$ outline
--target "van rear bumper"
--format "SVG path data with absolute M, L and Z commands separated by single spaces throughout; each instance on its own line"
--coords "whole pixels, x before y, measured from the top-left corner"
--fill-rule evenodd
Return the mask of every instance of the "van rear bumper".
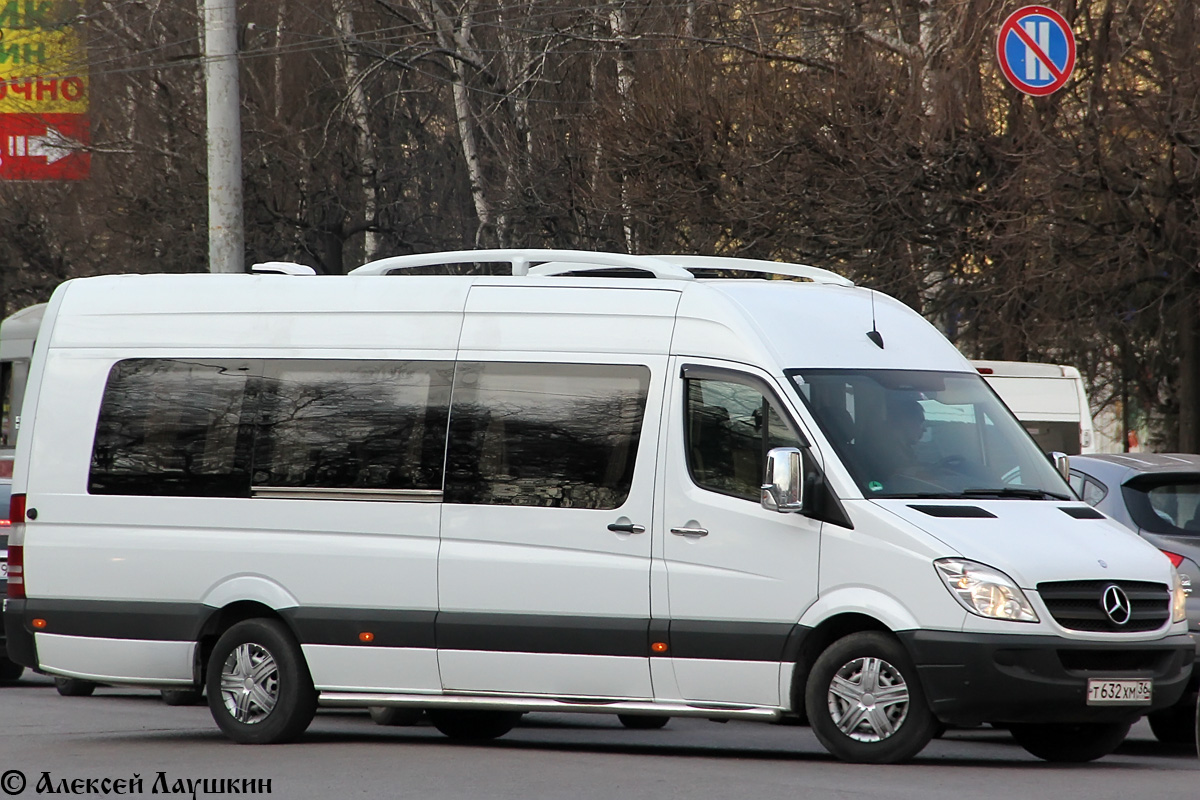
M 993 635 L 931 631 L 910 631 L 898 633 L 913 658 L 931 709 L 940 721 L 951 724 L 1010 723 L 1066 723 L 1124 721 L 1174 704 L 1187 688 L 1197 648 L 1191 635 L 1180 634 L 1149 642 L 1109 642 L 1068 640 L 1052 636 Z M 1090 706 L 1085 702 L 1088 678 L 1147 679 L 1153 680 L 1151 705 Z
M 26 600 L 6 598 L 3 603 L 3 623 L 4 639 L 2 643 L 6 646 L 9 660 L 30 668 L 38 668 L 33 630 L 25 626 L 24 612 Z

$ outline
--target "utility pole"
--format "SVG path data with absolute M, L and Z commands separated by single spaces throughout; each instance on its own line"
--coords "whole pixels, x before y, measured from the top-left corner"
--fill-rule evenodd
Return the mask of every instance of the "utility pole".
M 243 195 L 241 165 L 240 99 L 237 52 L 236 0 L 201 0 L 204 29 L 204 57 L 207 110 L 208 228 L 209 256 L 209 271 L 215 273 L 244 273 Z

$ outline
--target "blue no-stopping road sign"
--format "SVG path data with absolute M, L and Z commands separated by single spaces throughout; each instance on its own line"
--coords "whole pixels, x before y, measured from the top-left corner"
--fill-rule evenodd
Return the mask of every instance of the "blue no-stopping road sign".
M 1002 24 L 997 41 L 997 55 L 1000 67 L 1008 81 L 1017 89 L 1027 94 L 1038 96 L 1048 95 L 1062 87 L 1069 78 L 1074 68 L 1076 51 L 1074 36 L 1066 20 L 1054 10 L 1043 6 L 1026 6 L 1011 14 Z

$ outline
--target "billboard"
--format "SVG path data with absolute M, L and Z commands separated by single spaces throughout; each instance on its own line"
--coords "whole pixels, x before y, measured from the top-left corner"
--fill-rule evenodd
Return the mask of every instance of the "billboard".
M 89 79 L 80 0 L 0 0 L 0 180 L 79 180 L 87 177 L 90 170 Z

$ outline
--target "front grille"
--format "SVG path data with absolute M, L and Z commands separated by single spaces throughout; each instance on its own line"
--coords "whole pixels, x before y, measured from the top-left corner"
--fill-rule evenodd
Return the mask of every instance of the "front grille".
M 1043 601 L 1056 621 L 1065 628 L 1085 632 L 1137 632 L 1155 630 L 1165 626 L 1170 620 L 1170 592 L 1165 584 L 1139 581 L 1064 581 L 1038 584 L 1037 589 Z M 1103 597 L 1107 588 L 1113 585 L 1120 587 L 1130 600 L 1131 613 L 1128 622 L 1118 626 L 1106 613 L 1103 606 Z

